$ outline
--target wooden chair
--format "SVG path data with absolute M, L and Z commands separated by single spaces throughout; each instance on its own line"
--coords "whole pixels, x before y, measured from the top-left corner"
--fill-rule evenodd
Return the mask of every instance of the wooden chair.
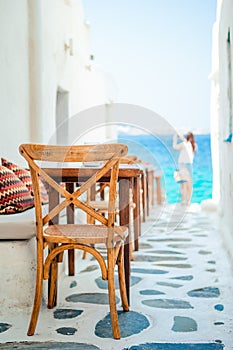
M 127 153 L 127 146 L 120 144 L 86 145 L 78 146 L 56 146 L 32 144 L 21 144 L 20 150 L 21 155 L 27 160 L 31 174 L 34 188 L 36 219 L 37 255 L 37 272 L 34 303 L 27 335 L 33 335 L 36 328 L 41 302 L 43 279 L 48 280 L 48 308 L 52 308 L 56 305 L 57 287 L 57 264 L 62 261 L 63 254 L 65 250 L 81 249 L 90 253 L 96 258 L 100 266 L 103 279 L 108 281 L 108 292 L 113 335 L 115 339 L 120 339 L 120 333 L 116 304 L 114 278 L 114 267 L 118 265 L 118 277 L 123 310 L 129 311 L 125 285 L 124 264 L 124 241 L 128 234 L 128 227 L 116 226 L 115 221 L 115 208 L 116 190 L 120 157 Z M 38 163 L 55 163 L 54 168 L 58 163 L 79 162 L 84 161 L 104 161 L 104 165 L 96 169 L 96 173 L 71 194 L 61 184 L 49 176 Z M 111 174 L 110 179 L 108 211 L 105 217 L 82 200 L 82 195 L 107 173 Z M 71 204 L 85 212 L 95 220 L 99 220 L 100 224 L 49 224 L 59 213 L 63 209 Z M 60 195 L 61 203 L 57 205 L 43 218 L 38 179 L 39 175 Z M 96 247 L 99 243 L 105 244 L 107 251 L 107 257 L 106 261 Z
M 86 203 L 90 205 L 98 211 L 99 213 L 106 214 L 108 210 L 108 200 L 105 199 L 108 198 L 109 194 L 109 183 L 98 183 L 98 185 L 96 186 L 92 186 L 92 188 L 87 191 L 87 194 Z M 133 202 L 133 198 L 132 191 L 130 192 L 129 205 L 129 210 L 130 208 L 129 215 L 129 235 L 131 234 L 132 230 L 131 225 L 132 227 L 133 217 L 133 211 L 135 208 L 135 203 Z M 127 157 L 122 157 L 120 160 L 120 164 L 134 164 L 131 157 L 129 160 Z M 116 220 L 119 216 L 119 203 L 118 196 L 117 194 L 117 199 L 115 202 L 115 215 Z M 134 260 L 133 255 L 133 247 L 132 238 L 131 236 L 130 243 L 130 260 Z M 89 215 L 87 217 L 87 223 L 94 223 L 94 218 Z M 84 252 L 83 255 L 83 259 L 87 258 L 86 257 L 86 252 Z M 107 191 L 107 196 L 106 194 Z

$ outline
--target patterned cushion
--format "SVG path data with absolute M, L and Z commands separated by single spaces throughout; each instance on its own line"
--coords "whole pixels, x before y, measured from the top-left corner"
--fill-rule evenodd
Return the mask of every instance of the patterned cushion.
M 1 158 L 2 164 L 2 165 L 10 170 L 21 180 L 31 193 L 33 196 L 33 188 L 32 183 L 31 176 L 29 171 L 23 168 L 22 168 L 15 164 L 11 162 L 10 162 L 4 158 Z
M 10 170 L 5 167 L 0 165 L 0 214 L 11 214 L 21 212 L 34 206 L 34 201 L 28 189 L 18 177 Z
M 33 189 L 31 176 L 29 171 L 11 162 L 10 162 L 4 158 L 1 158 L 2 162 L 2 165 L 9 169 L 9 170 L 13 171 L 16 176 L 23 182 L 31 193 L 32 197 L 33 195 Z M 49 203 L 48 202 L 48 194 L 46 189 L 42 181 L 40 180 L 39 179 L 40 188 L 41 200 L 43 204 Z

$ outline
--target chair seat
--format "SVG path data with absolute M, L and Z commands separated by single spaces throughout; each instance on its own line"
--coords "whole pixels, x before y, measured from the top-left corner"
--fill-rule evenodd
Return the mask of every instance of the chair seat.
M 94 201 L 90 201 L 87 203 L 93 207 L 93 208 L 98 209 L 101 211 L 101 210 L 106 211 L 108 210 L 108 201 L 106 200 L 92 200 Z M 114 209 L 119 210 L 119 206 L 117 201 Z
M 78 243 L 91 244 L 102 243 L 107 244 L 107 239 L 109 234 L 109 230 L 106 226 L 93 224 L 88 225 L 86 224 L 82 225 L 72 224 L 67 224 L 63 225 L 52 225 L 44 230 L 44 239 L 48 242 L 52 242 L 56 243 L 58 241 L 62 243 Z M 124 226 L 117 226 L 117 233 L 115 229 L 114 240 L 115 242 L 119 242 L 123 240 L 127 237 L 128 233 L 128 228 Z
M 93 208 L 98 209 L 101 211 L 107 211 L 108 209 L 108 201 L 100 200 L 94 200 L 96 201 L 91 201 L 87 203 L 93 207 Z M 136 204 L 132 201 L 131 200 L 129 204 L 131 209 L 134 209 L 136 206 Z M 117 201 L 115 205 L 115 210 L 118 211 L 119 211 L 119 204 Z

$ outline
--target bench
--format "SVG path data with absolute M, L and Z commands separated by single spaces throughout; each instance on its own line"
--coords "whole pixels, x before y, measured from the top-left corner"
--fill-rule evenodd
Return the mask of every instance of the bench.
M 35 221 L 34 208 L 33 208 L 21 213 L 8 215 L 0 215 L 0 274 L 1 278 L 0 295 L 0 303 L 4 308 L 13 307 L 25 307 L 31 305 L 33 300 L 36 263 L 35 248 Z
M 5 215 L 0 215 L 0 274 L 1 278 L 0 285 L 0 300 L 1 310 L 14 307 L 17 308 L 24 308 L 32 305 L 34 296 L 34 291 L 36 275 L 36 239 L 35 234 L 36 230 L 35 217 L 35 209 L 31 208 L 21 213 Z M 64 271 L 68 271 L 68 259 L 63 258 L 63 264 L 59 264 L 59 275 L 64 275 Z M 60 221 L 67 220 L 65 209 L 60 217 Z M 48 205 L 44 205 L 43 214 L 47 213 Z M 86 219 L 79 216 L 76 219 L 77 221 Z M 45 287 L 43 295 L 47 295 L 47 291 Z M 81 251 L 77 256 L 77 257 L 81 256 Z

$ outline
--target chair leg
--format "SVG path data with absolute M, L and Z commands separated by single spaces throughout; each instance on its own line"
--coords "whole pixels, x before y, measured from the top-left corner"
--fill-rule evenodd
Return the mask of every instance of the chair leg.
M 75 276 L 75 251 L 74 249 L 70 249 L 69 251 L 68 249 L 68 266 L 69 276 Z
M 57 302 L 57 282 L 58 270 L 58 266 L 57 262 L 52 262 L 50 268 L 50 273 L 48 283 L 48 308 L 51 309 L 56 306 Z
M 42 296 L 43 276 L 43 265 L 42 260 L 39 262 L 37 262 L 37 266 L 36 283 L 35 290 L 34 303 L 31 315 L 31 317 L 28 329 L 27 335 L 30 336 L 34 335 L 38 319 L 40 308 Z
M 123 245 L 120 249 L 117 261 L 118 269 L 118 276 L 120 292 L 123 310 L 125 311 L 129 311 L 128 299 L 127 296 L 125 279 L 124 264 L 124 247 Z
M 95 223 L 95 219 L 93 218 L 89 215 L 87 215 L 87 224 L 94 224 Z M 85 260 L 86 258 L 86 256 L 87 252 L 85 251 L 83 251 L 82 259 Z
M 108 288 L 109 298 L 110 314 L 111 318 L 112 328 L 113 335 L 115 339 L 120 339 L 120 330 L 118 320 L 118 316 L 116 306 L 115 284 L 114 277 L 114 272 L 115 262 L 114 255 L 114 251 L 111 247 L 111 249 L 108 249 Z
M 88 252 L 84 250 L 83 253 L 82 258 L 83 260 L 86 259 L 87 253 Z M 90 244 L 91 248 L 92 247 L 96 246 L 94 244 Z

